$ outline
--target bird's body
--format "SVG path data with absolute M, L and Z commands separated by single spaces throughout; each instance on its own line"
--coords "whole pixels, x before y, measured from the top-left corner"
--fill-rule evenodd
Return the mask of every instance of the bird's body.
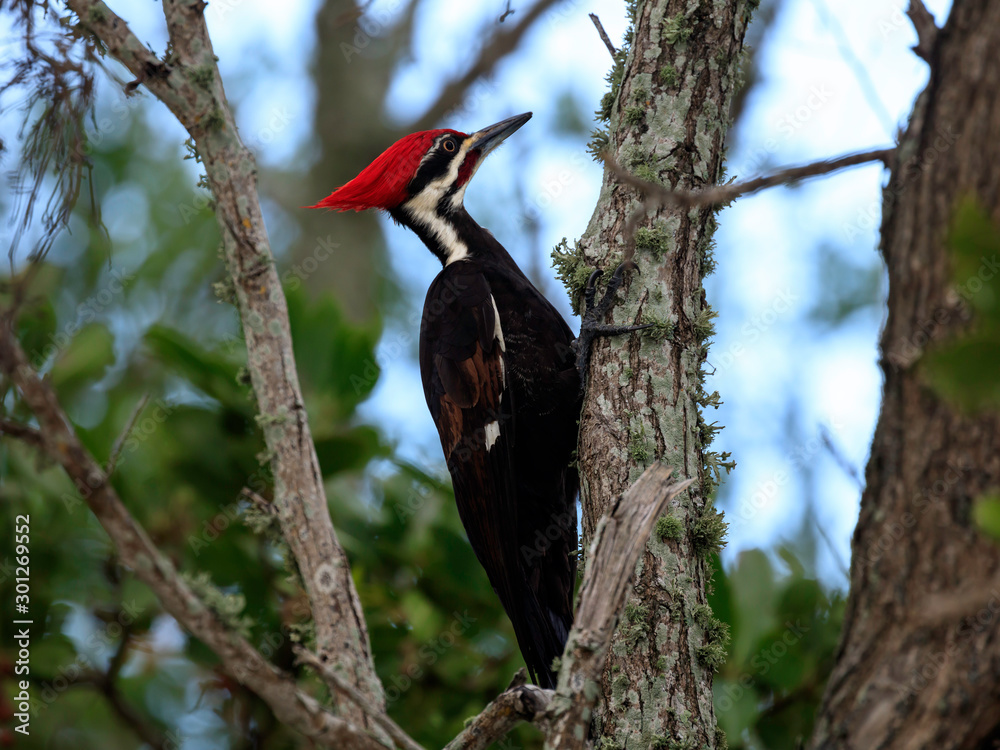
M 556 309 L 537 291 L 499 242 L 472 219 L 462 204 L 466 185 L 485 155 L 530 117 L 529 113 L 469 135 L 447 130 L 419 132 L 399 141 L 356 178 L 317 206 L 386 209 L 397 222 L 413 229 L 444 266 L 427 291 L 420 332 L 420 366 L 425 396 L 439 434 L 453 482 L 458 509 L 472 546 L 511 621 L 525 661 L 540 686 L 554 687 L 553 659 L 561 655 L 571 623 L 577 540 L 576 499 L 579 478 L 571 462 L 576 443 L 581 390 L 571 331 Z

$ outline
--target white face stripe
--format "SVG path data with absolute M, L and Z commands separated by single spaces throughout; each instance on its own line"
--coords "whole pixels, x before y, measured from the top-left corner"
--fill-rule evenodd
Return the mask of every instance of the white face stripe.
M 447 173 L 428 183 L 421 192 L 402 205 L 407 210 L 413 219 L 423 225 L 432 233 L 445 251 L 445 265 L 468 258 L 469 254 L 468 247 L 459 238 L 453 227 L 438 216 L 437 211 L 441 200 L 457 179 L 459 170 L 464 162 L 472 139 L 466 139 L 460 147 L 457 155 L 452 159 Z M 464 197 L 465 184 L 454 193 L 451 201 L 453 208 L 459 208 Z
M 467 258 L 469 254 L 467 245 L 459 239 L 458 235 L 453 226 L 439 217 L 437 213 L 437 206 L 441 195 L 427 192 L 435 183 L 431 183 L 426 189 L 403 205 L 414 221 L 423 225 L 437 240 L 445 252 L 445 265 Z

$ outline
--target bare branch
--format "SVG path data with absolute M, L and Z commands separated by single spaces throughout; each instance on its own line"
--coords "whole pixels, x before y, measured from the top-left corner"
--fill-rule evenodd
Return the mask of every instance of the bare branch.
M 116 680 L 125 661 L 131 642 L 131 626 L 125 624 L 118 647 L 112 657 L 106 672 L 96 671 L 81 678 L 81 685 L 90 684 L 102 693 L 114 712 L 143 742 L 156 750 L 166 750 L 167 744 L 165 738 L 155 727 L 151 725 L 126 701 L 117 687 Z
M 596 14 L 590 12 L 589 17 L 595 26 L 600 37 L 606 46 L 613 59 L 617 54 L 617 50 L 612 43 L 599 18 Z
M 411 738 L 405 731 L 382 711 L 375 706 L 348 681 L 339 673 L 324 662 L 307 648 L 298 645 L 295 649 L 298 661 L 311 667 L 329 684 L 334 685 L 336 689 L 345 695 L 360 708 L 377 724 L 382 728 L 397 746 L 406 750 L 425 750 L 422 746 Z
M 821 439 L 825 447 L 834 460 L 847 476 L 851 478 L 861 491 L 864 489 L 864 482 L 858 470 L 835 442 L 829 429 L 825 424 L 820 427 Z
M 500 60 L 513 51 L 537 19 L 560 0 L 539 0 L 536 4 L 522 16 L 519 22 L 507 31 L 498 32 L 480 52 L 479 58 L 463 75 L 449 82 L 444 88 L 436 101 L 419 117 L 411 125 L 411 130 L 424 130 L 435 126 L 451 110 L 460 104 L 469 88 L 480 78 L 489 75 Z
M 615 175 L 624 183 L 639 190 L 654 199 L 654 206 L 679 206 L 689 208 L 719 205 L 730 202 L 736 198 L 775 186 L 794 183 L 807 178 L 826 174 L 849 167 L 876 161 L 888 163 L 894 152 L 894 148 L 883 148 L 815 162 L 800 166 L 785 168 L 773 174 L 696 191 L 674 190 L 640 179 L 624 169 L 607 153 L 603 153 L 603 159 Z
M 911 0 L 906 13 L 910 18 L 918 37 L 918 43 L 912 48 L 915 54 L 930 63 L 939 31 L 932 15 L 921 0 Z
M 820 19 L 832 36 L 844 63 L 848 66 L 859 85 L 860 90 L 872 111 L 882 124 L 887 134 L 891 137 L 895 134 L 895 122 L 882 101 L 869 69 L 859 58 L 853 49 L 850 39 L 836 16 L 829 11 L 824 0 L 813 0 L 813 5 Z
M 49 383 L 38 377 L 17 340 L 10 317 L 4 315 L 0 320 L 0 371 L 6 374 L 38 421 L 46 453 L 64 469 L 117 548 L 123 563 L 131 569 L 136 577 L 150 587 L 168 613 L 217 654 L 228 673 L 263 699 L 279 720 L 324 746 L 369 749 L 384 748 L 379 742 L 360 727 L 323 709 L 315 699 L 302 691 L 291 677 L 266 660 L 242 637 L 228 629 L 181 578 L 170 560 L 160 552 L 124 506 L 101 467 L 80 442 Z
M 695 191 L 670 189 L 661 185 L 638 178 L 619 164 L 609 152 L 603 152 L 601 156 L 608 168 L 621 182 L 640 191 L 646 198 L 629 218 L 626 227 L 626 250 L 623 262 L 629 262 L 635 253 L 631 240 L 636 228 L 649 211 L 662 206 L 676 206 L 687 208 L 714 206 L 728 203 L 739 197 L 780 185 L 791 184 L 807 178 L 826 174 L 846 168 L 879 160 L 888 166 L 895 152 L 895 148 L 883 148 L 783 169 L 773 174 Z
M 320 470 L 298 381 L 285 299 L 271 253 L 258 197 L 254 156 L 241 142 L 227 101 L 203 14 L 205 3 L 200 0 L 164 0 L 163 6 L 173 54 L 168 62 L 159 60 L 133 34 L 125 22 L 99 0 L 66 0 L 86 28 L 155 95 L 166 104 L 194 139 L 215 201 L 228 270 L 232 278 L 245 335 L 250 376 L 261 414 L 260 421 L 275 477 L 275 501 L 284 535 L 300 569 L 316 625 L 317 651 L 325 660 L 343 665 L 352 682 L 376 705 L 384 705 L 383 689 L 375 673 L 362 609 L 350 573 L 350 566 L 331 523 Z M 362 725 L 367 721 L 364 713 L 348 703 L 343 716 Z
M 671 469 L 658 462 L 648 468 L 601 520 L 588 555 L 588 563 L 580 593 L 578 610 L 566 644 L 556 697 L 551 706 L 552 725 L 547 734 L 546 748 L 581 749 L 586 747 L 593 707 L 599 694 L 598 686 L 604 669 L 607 652 L 634 573 L 637 558 L 643 551 L 656 519 L 661 516 L 669 502 L 692 483 L 693 479 L 671 483 Z
M 134 428 L 136 421 L 148 402 L 150 394 L 146 393 L 142 397 L 133 410 L 122 432 L 113 444 L 109 459 L 104 473 L 109 477 L 113 474 L 123 446 L 129 435 Z
M 38 448 L 44 448 L 44 438 L 41 432 L 34 428 L 24 424 L 3 418 L 0 418 L 0 435 L 4 435 L 16 438 L 28 444 Z

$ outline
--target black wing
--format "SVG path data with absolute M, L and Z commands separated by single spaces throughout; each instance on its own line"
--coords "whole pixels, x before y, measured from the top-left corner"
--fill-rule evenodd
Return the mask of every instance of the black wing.
M 420 341 L 420 365 L 426 400 L 436 425 L 452 479 L 459 513 L 473 548 L 512 623 L 528 668 L 536 675 L 550 666 L 544 663 L 542 643 L 548 626 L 539 621 L 539 606 L 522 573 L 518 556 L 517 493 L 511 450 L 516 438 L 513 397 L 508 385 L 503 334 L 496 305 L 486 278 L 470 263 L 457 262 L 446 267 L 431 285 L 425 302 Z

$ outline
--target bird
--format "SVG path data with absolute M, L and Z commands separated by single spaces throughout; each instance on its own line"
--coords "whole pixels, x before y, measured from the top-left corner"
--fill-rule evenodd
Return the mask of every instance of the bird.
M 562 655 L 572 621 L 578 538 L 576 507 L 579 481 L 574 461 L 586 358 L 566 320 L 530 281 L 500 242 L 470 216 L 464 205 L 465 191 L 485 158 L 533 116 L 529 111 L 469 134 L 447 128 L 416 132 L 399 139 L 353 179 L 310 208 L 385 211 L 396 223 L 413 231 L 443 266 L 427 291 L 420 323 L 419 364 L 425 399 L 439 435 L 460 517 L 473 550 L 511 622 L 520 651 L 534 682 L 545 689 L 557 686 L 553 661 Z M 615 328 L 598 324 L 622 278 L 618 268 L 600 305 L 593 305 L 595 273 L 587 290 L 586 343 L 595 335 L 637 330 L 638 326 Z

